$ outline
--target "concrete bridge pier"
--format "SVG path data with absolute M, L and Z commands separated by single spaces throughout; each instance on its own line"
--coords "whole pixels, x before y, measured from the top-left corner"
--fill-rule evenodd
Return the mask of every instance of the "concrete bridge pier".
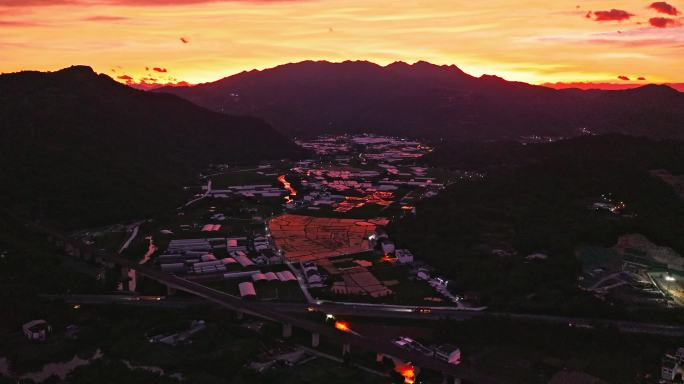
M 125 267 L 121 267 L 121 269 L 122 287 L 123 291 L 130 291 L 130 285 L 129 272 L 130 272 L 129 268 Z
M 242 320 L 244 317 L 244 312 L 240 311 L 237 311 L 236 313 L 236 317 L 238 320 Z
M 171 296 L 175 294 L 176 292 L 176 288 L 172 287 L 168 285 L 167 286 L 167 296 Z
M 351 350 L 351 345 L 348 343 L 344 343 L 342 347 L 342 355 L 345 356 L 349 354 L 350 354 Z
M 376 356 L 376 363 L 382 363 L 384 359 L 384 354 L 380 353 L 377 353 Z
M 283 323 L 282 337 L 284 338 L 288 338 L 292 336 L 292 325 L 290 324 L 285 323 L 284 325 Z
M 320 334 L 318 333 L 312 333 L 312 339 L 311 344 L 312 348 L 317 348 L 320 344 Z

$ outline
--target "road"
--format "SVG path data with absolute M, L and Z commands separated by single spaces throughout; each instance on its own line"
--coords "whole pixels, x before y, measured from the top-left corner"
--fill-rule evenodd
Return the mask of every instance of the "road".
M 367 305 L 331 303 L 323 303 L 319 305 L 313 305 L 302 303 L 254 303 L 255 308 L 261 307 L 279 312 L 298 314 L 307 313 L 310 307 L 318 311 L 343 316 L 398 319 L 433 320 L 446 319 L 461 321 L 483 316 L 489 316 L 524 321 L 553 323 L 580 328 L 613 327 L 622 332 L 672 336 L 684 336 L 684 325 L 676 325 L 604 319 L 528 314 L 505 313 L 499 312 L 472 312 L 457 310 L 450 308 L 435 309 L 428 313 L 419 313 L 408 307 L 402 307 L 390 305 Z M 174 308 L 185 308 L 206 303 L 204 299 L 188 298 L 160 297 L 158 301 L 155 296 L 108 295 L 46 295 L 47 298 L 61 299 L 71 304 L 108 304 L 113 303 Z
M 129 237 L 121 247 L 118 252 L 121 253 L 129 247 L 130 243 L 134 240 L 137 235 L 139 231 L 139 228 L 142 223 L 144 223 L 144 221 L 140 221 L 130 225 L 133 226 L 133 231 L 132 231 L 130 236 Z
M 179 209 L 187 207 L 195 203 L 196 202 L 201 200 L 205 198 L 211 193 L 212 189 L 212 181 L 213 180 L 209 179 L 208 180 L 206 187 L 207 188 L 204 194 L 194 199 L 189 201 L 186 203 L 181 207 L 179 207 Z

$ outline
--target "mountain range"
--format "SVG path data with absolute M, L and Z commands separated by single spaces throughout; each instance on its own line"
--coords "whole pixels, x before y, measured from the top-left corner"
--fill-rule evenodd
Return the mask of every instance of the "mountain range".
M 610 132 L 655 137 L 682 137 L 684 133 L 684 94 L 664 85 L 647 85 L 636 89 L 613 91 L 568 89 L 560 90 L 518 82 L 507 81 L 499 77 L 487 75 L 476 77 L 467 74 L 455 66 L 439 66 L 422 61 L 412 64 L 397 62 L 384 66 L 365 61 L 349 61 L 338 63 L 322 61 L 306 61 L 282 65 L 270 69 L 246 71 L 214 82 L 190 86 L 157 88 L 154 92 L 172 93 L 211 110 L 226 113 L 247 114 L 263 118 L 283 133 L 295 136 L 307 136 L 333 132 L 368 132 L 437 138 L 478 139 L 484 140 L 512 138 L 528 135 L 573 136 L 583 132 L 606 133 Z
M 76 66 L 54 72 L 20 72 L 0 76 L 0 178 L 0 194 L 3 205 L 24 210 L 29 215 L 76 225 L 107 223 L 126 218 L 144 217 L 162 207 L 168 207 L 180 202 L 183 184 L 189 181 L 210 163 L 243 163 L 302 155 L 301 149 L 262 120 L 253 117 L 233 116 L 210 111 L 173 95 L 150 93 L 133 89 L 117 82 L 105 75 L 98 75 L 89 67 Z

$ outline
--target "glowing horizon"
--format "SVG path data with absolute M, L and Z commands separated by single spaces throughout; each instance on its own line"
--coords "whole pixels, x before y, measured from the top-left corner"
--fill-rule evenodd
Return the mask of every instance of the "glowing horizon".
M 88 65 L 123 82 L 129 77 L 134 81 L 199 83 L 213 81 L 245 70 L 270 68 L 281 64 L 306 60 L 367 60 L 384 66 L 398 60 L 410 63 L 422 60 L 441 65 L 455 65 L 471 75 L 493 74 L 506 79 L 534 83 L 602 83 L 635 84 L 684 82 L 681 72 L 684 31 L 680 10 L 684 4 L 646 1 L 596 1 L 560 2 L 493 0 L 486 5 L 445 0 L 394 3 L 353 0 L 0 0 L 0 72 L 31 70 L 52 71 L 77 64 Z

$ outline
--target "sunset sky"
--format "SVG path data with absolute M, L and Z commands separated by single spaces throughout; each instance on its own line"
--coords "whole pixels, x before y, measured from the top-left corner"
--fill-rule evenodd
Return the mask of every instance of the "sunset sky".
M 641 1 L 567 1 L 495 0 L 473 1 L 442 0 L 420 1 L 324 0 L 257 1 L 193 0 L 0 0 L 0 72 L 12 72 L 26 69 L 53 70 L 75 64 L 85 64 L 122 81 L 149 78 L 162 83 L 170 81 L 207 82 L 244 70 L 266 68 L 284 63 L 309 59 L 337 61 L 350 60 L 370 60 L 384 65 L 398 60 L 410 62 L 423 60 L 438 64 L 455 64 L 472 75 L 496 74 L 507 79 L 536 83 L 553 82 L 609 82 L 613 83 L 684 82 L 684 74 L 684 0 L 663 2 Z

